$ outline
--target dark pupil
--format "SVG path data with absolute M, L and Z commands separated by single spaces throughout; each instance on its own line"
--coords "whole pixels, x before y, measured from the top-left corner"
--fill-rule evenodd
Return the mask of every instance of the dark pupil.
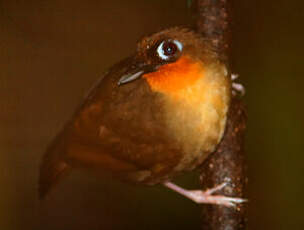
M 177 50 L 177 47 L 174 43 L 170 42 L 166 42 L 163 47 L 164 54 L 167 56 L 171 56 L 175 54 Z

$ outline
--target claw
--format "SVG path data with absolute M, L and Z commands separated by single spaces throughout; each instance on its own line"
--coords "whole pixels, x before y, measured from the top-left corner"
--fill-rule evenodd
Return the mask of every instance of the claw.
M 239 76 L 238 74 L 231 74 L 231 79 L 232 81 L 236 80 Z
M 233 82 L 240 76 L 237 74 L 231 74 L 232 86 L 232 91 L 233 95 L 236 95 L 238 92 L 242 97 L 245 93 L 245 89 L 243 85 L 239 83 Z
M 170 182 L 165 182 L 164 185 L 169 188 L 192 200 L 193 201 L 200 204 L 204 203 L 207 204 L 211 204 L 222 205 L 228 207 L 234 207 L 238 204 L 243 203 L 248 201 L 245 199 L 240 198 L 228 197 L 221 195 L 211 195 L 214 193 L 224 188 L 229 183 L 225 182 L 213 188 L 209 189 L 205 191 L 197 190 L 186 190 Z

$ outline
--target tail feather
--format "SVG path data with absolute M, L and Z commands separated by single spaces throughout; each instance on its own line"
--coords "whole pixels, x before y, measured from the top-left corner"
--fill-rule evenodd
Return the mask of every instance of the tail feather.
M 59 181 L 63 177 L 69 172 L 71 167 L 64 161 L 65 141 L 62 134 L 58 135 L 48 148 L 44 156 L 40 167 L 39 186 L 39 195 L 40 199 L 44 199 L 49 192 Z

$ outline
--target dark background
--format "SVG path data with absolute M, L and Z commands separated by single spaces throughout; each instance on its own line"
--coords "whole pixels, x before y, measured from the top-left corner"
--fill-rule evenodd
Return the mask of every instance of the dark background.
M 190 201 L 160 186 L 152 188 L 123 185 L 116 181 L 104 181 L 85 172 L 74 172 L 55 189 L 47 201 L 40 203 L 37 198 L 37 183 L 39 162 L 47 145 L 72 113 L 90 87 L 106 68 L 135 51 L 135 43 L 142 36 L 168 26 L 186 24 L 191 22 L 186 6 L 186 0 L 159 0 L 65 1 L 57 0 L 31 1 L 1 0 L 0 5 L 0 230 L 31 229 L 91 229 L 199 229 L 200 207 Z M 234 50 L 234 70 L 240 74 L 242 83 L 246 86 L 247 92 L 245 99 L 249 109 L 249 120 L 247 140 L 247 150 L 249 169 L 250 229 L 304 229 L 302 192 L 304 188 L 303 172 L 304 148 L 303 135 L 304 121 L 303 96 L 304 70 L 303 44 L 304 2 L 299 0 L 235 1 Z M 186 178 L 181 183 L 188 187 L 195 188 L 195 184 Z

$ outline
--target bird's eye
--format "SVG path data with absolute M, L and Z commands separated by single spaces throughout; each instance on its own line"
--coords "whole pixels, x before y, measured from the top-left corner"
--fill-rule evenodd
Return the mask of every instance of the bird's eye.
M 176 40 L 168 40 L 160 43 L 160 44 L 157 48 L 157 53 L 159 57 L 163 60 L 167 61 L 171 59 L 169 58 L 175 57 L 176 54 L 182 51 L 183 47 L 182 43 Z

